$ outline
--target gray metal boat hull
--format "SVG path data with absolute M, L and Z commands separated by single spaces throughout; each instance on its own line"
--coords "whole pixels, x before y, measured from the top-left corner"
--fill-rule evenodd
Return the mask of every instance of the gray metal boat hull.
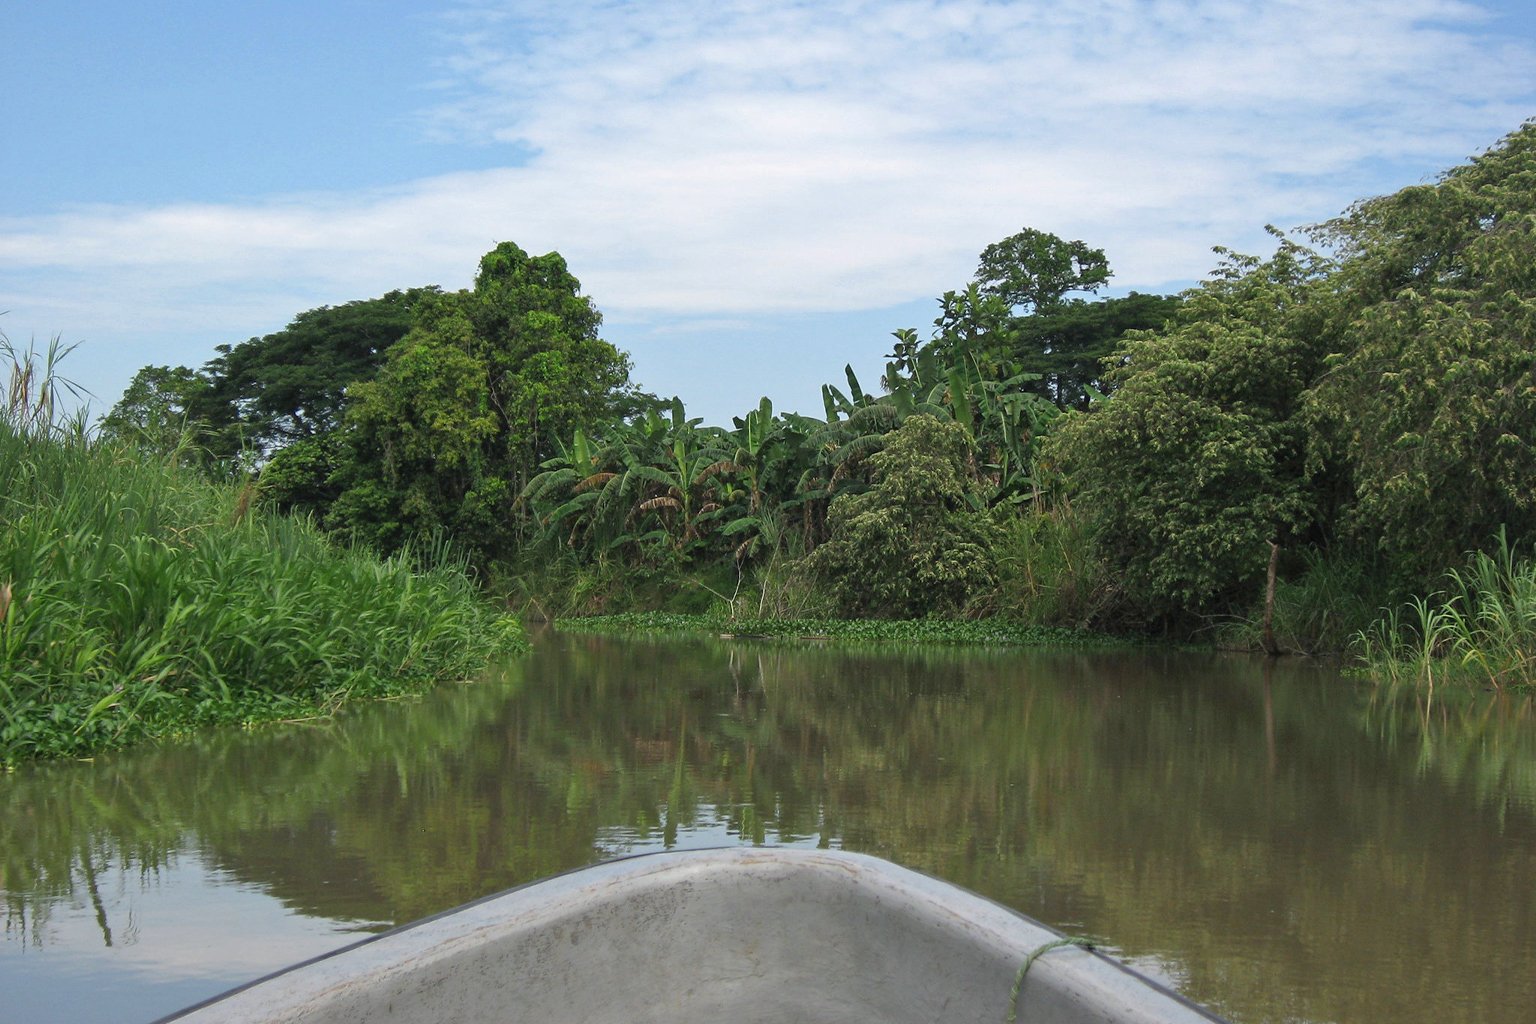
M 335 1024 L 374 1021 L 456 1024 L 592 1022 L 857 1022 L 1009 1021 L 1012 1011 L 1023 1024 L 1207 1024 L 1218 1019 L 1111 960 L 1075 947 L 1055 948 L 1032 963 L 1014 1004 L 1012 992 L 1025 959 L 1060 936 L 1037 922 L 950 884 L 859 854 L 788 849 L 732 849 L 647 855 L 609 862 L 506 892 L 347 947 L 166 1019 L 185 1024 Z

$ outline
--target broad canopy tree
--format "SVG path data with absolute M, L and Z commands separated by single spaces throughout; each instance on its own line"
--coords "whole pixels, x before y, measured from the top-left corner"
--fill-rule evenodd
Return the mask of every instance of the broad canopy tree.
M 207 377 L 189 368 L 151 365 L 141 368 L 131 380 L 122 397 L 98 424 L 102 436 L 130 443 L 146 453 L 159 456 L 171 454 L 184 445 L 187 439 L 187 423 L 199 409 L 207 406 L 211 385 Z
M 245 440 L 266 455 L 294 441 L 321 436 L 338 428 L 348 401 L 347 387 L 372 378 L 383 364 L 386 352 L 409 331 L 416 310 L 438 293 L 437 287 L 393 291 L 379 298 L 317 308 L 299 314 L 284 330 L 231 347 L 219 346 L 220 357 L 209 363 L 204 372 L 212 381 L 213 398 L 243 423 Z
M 932 340 L 924 346 L 946 365 L 972 361 L 985 376 L 1000 380 L 1033 374 L 1021 389 L 1044 398 L 1062 409 L 1086 408 L 1094 396 L 1109 392 L 1114 384 L 1104 375 L 1104 363 L 1126 331 L 1160 328 L 1176 313 L 1179 298 L 1138 293 L 1090 301 L 1069 294 L 1097 292 L 1113 276 L 1103 250 L 1029 227 L 983 249 L 974 279 L 965 289 L 947 292 L 939 299 L 940 315 L 935 319 Z M 917 346 L 912 332 L 897 332 L 898 346 L 891 356 L 898 370 L 910 372 L 916 365 Z
M 1361 202 L 1316 231 L 1317 240 L 1336 249 L 1341 262 L 1335 290 L 1334 341 L 1326 366 L 1307 398 L 1313 467 L 1339 466 L 1349 488 L 1340 512 L 1340 529 L 1357 543 L 1372 546 L 1405 574 L 1404 583 L 1426 585 L 1468 551 L 1485 549 L 1502 526 L 1512 539 L 1536 540 L 1536 120 L 1531 120 L 1483 155 L 1429 183 Z
M 389 350 L 387 361 L 375 378 L 353 387 L 343 429 L 345 448 L 332 476 L 343 485 L 326 519 L 332 530 L 382 549 L 393 550 L 415 537 L 445 532 L 482 563 L 510 554 L 517 540 L 513 503 L 526 484 L 576 430 L 591 430 L 620 417 L 643 400 L 628 383 L 629 358 L 597 335 L 601 316 L 557 252 L 534 258 L 512 243 L 502 243 L 483 258 L 472 290 L 431 296 L 417 312 L 410 332 Z
M 1047 457 L 1067 471 L 1077 507 L 1091 519 L 1097 548 L 1139 606 L 1151 617 L 1241 611 L 1257 598 L 1271 542 L 1297 543 L 1335 558 L 1386 567 L 1388 588 L 1400 596 L 1433 591 L 1469 551 L 1488 549 L 1502 527 L 1516 544 L 1536 538 L 1536 211 L 1536 121 L 1531 121 L 1479 159 L 1446 173 L 1440 181 L 1358 204 L 1312 233 L 1327 254 L 1284 239 L 1270 260 L 1230 256 L 1214 278 L 1189 294 L 1175 322 L 1162 332 L 1132 333 L 1116 352 L 1108 378 L 1119 387 L 1112 399 L 1066 421 L 1049 443 Z
M 391 292 L 382 297 L 304 311 L 282 330 L 235 345 L 216 346 L 217 356 L 200 368 L 148 366 L 139 371 L 122 398 L 100 424 L 104 434 L 128 438 L 160 452 L 190 443 L 206 463 L 237 462 L 259 464 L 292 443 L 320 438 L 339 428 L 350 385 L 371 378 L 384 362 L 385 352 L 409 330 L 415 308 L 439 289 L 427 288 Z
M 1178 297 L 1133 292 L 1092 302 L 1071 298 L 1029 317 L 1019 318 L 1014 324 L 1010 347 L 1016 361 L 1040 377 L 1029 389 L 1063 409 L 1086 409 L 1097 396 L 1111 393 L 1116 384 L 1106 373 L 1106 364 L 1127 332 L 1158 329 L 1175 317 L 1181 301 Z

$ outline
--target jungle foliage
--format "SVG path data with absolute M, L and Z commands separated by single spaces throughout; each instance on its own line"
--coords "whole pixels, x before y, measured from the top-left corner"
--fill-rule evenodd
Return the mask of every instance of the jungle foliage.
M 1502 529 L 1514 541 L 1529 541 L 1536 522 L 1536 160 L 1536 123 L 1529 123 L 1489 152 L 1432 183 L 1357 204 L 1340 217 L 1310 231 L 1310 246 L 1284 238 L 1268 260 L 1227 254 L 1214 277 L 1191 293 L 1167 331 L 1130 333 L 1111 359 L 1115 398 L 1062 425 L 1044 457 L 1065 471 L 1101 554 L 1123 579 L 1135 610 L 1147 620 L 1184 621 L 1250 606 L 1262 586 L 1271 543 L 1280 545 L 1293 572 L 1315 556 L 1369 568 L 1385 604 L 1430 592 L 1471 553 L 1489 550 Z
M 1294 235 L 1278 232 L 1270 256 L 1220 251 L 1210 279 L 1180 296 L 1096 296 L 1112 275 L 1104 251 L 1029 227 L 983 250 L 972 282 L 941 295 L 932 330 L 898 329 L 878 390 L 868 390 L 849 366 L 842 381 L 825 384 L 817 414 L 777 412 L 767 399 L 724 428 L 634 389 L 626 356 L 599 338 L 600 316 L 557 253 L 535 258 L 506 242 L 485 257 L 472 290 L 449 294 L 427 288 L 300 316 L 287 332 L 226 351 L 202 371 L 148 367 L 107 425 L 155 441 L 155 424 L 185 415 L 227 452 L 233 423 L 269 501 L 310 514 L 332 535 L 392 552 L 427 534 L 451 537 L 502 590 L 592 612 L 674 600 L 685 589 L 740 615 L 1017 615 L 1055 624 L 1193 634 L 1224 623 L 1258 621 L 1273 563 L 1276 622 L 1296 649 L 1336 643 L 1381 608 L 1441 588 L 1445 574 L 1504 534 L 1518 549 L 1536 528 L 1536 304 L 1536 123 L 1526 124 L 1483 155 L 1429 183 L 1358 203 L 1330 222 Z M 291 347 L 276 338 L 330 324 L 344 337 Z M 356 339 L 376 313 L 394 340 L 369 347 Z M 320 392 L 301 397 L 276 385 L 309 379 Z M 637 578 L 658 581 L 651 599 L 630 586 Z M 333 374 L 306 373 L 308 360 L 335 363 Z

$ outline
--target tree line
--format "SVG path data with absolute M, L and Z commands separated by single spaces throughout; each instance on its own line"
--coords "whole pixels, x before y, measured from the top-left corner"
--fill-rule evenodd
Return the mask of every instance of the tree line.
M 145 367 L 101 425 L 103 432 L 161 451 L 173 448 L 214 474 L 257 477 L 269 502 L 312 518 L 338 540 L 388 552 L 432 536 L 466 553 L 492 586 L 575 609 L 675 601 L 679 583 L 768 615 L 808 609 L 872 617 L 1000 614 L 1056 623 L 1188 633 L 1219 622 L 1257 623 L 1269 598 L 1298 646 L 1335 641 L 1389 602 L 1428 592 L 1470 552 L 1530 538 L 1536 525 L 1536 122 L 1529 122 L 1484 154 L 1428 183 L 1357 203 L 1331 221 L 1277 241 L 1267 258 L 1221 251 L 1215 272 L 1184 295 L 1097 296 L 1112 274 L 1104 251 L 1028 227 L 982 251 L 973 281 L 941 296 L 931 330 L 897 329 L 885 371 L 872 389 L 853 373 L 823 387 L 819 415 L 777 412 L 769 400 L 718 427 L 633 385 L 628 356 L 600 338 L 601 315 L 557 252 L 535 257 L 506 242 L 484 256 L 471 289 L 420 288 L 300 314 L 285 330 L 220 349 L 203 368 Z

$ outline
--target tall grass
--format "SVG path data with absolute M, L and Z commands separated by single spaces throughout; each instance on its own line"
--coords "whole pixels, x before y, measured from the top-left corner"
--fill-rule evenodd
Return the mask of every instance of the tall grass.
M 248 487 L 211 484 L 175 462 L 90 438 L 80 417 L 63 421 L 32 398 L 0 413 L 0 764 L 38 756 L 76 755 L 210 723 L 247 722 L 324 714 L 352 697 L 394 695 L 477 672 L 491 656 L 523 648 L 517 623 L 489 604 L 441 551 L 425 551 L 419 561 L 451 564 L 420 569 L 409 554 L 382 561 L 365 552 L 334 549 L 306 523 L 252 508 Z M 31 379 L 32 394 L 57 393 L 55 363 L 8 349 L 13 375 Z
M 83 388 L 57 372 L 58 365 L 73 349 L 75 345 L 65 346 L 57 336 L 51 340 L 45 354 L 39 354 L 33 345 L 24 350 L 16 348 L 4 332 L 0 330 L 0 365 L 7 374 L 4 406 L 0 416 L 17 430 L 32 435 L 53 435 L 61 432 L 84 433 L 84 412 L 72 416 L 62 414 L 60 392 L 77 401 L 86 395 Z
M 1083 628 L 1101 621 L 1120 598 L 1120 593 L 1094 554 L 1085 521 L 1065 501 L 1048 508 L 1040 504 L 1001 518 L 1002 538 L 994 550 L 999 584 L 993 612 L 1007 618 L 1038 625 Z
M 1466 568 L 1447 573 L 1447 589 L 1427 598 L 1415 598 L 1401 612 L 1388 610 L 1374 625 L 1356 635 L 1356 648 L 1373 675 L 1396 682 L 1411 680 L 1432 688 L 1439 683 L 1454 682 L 1494 688 L 1536 686 L 1536 563 L 1521 558 L 1502 530 L 1491 552 L 1476 552 Z

